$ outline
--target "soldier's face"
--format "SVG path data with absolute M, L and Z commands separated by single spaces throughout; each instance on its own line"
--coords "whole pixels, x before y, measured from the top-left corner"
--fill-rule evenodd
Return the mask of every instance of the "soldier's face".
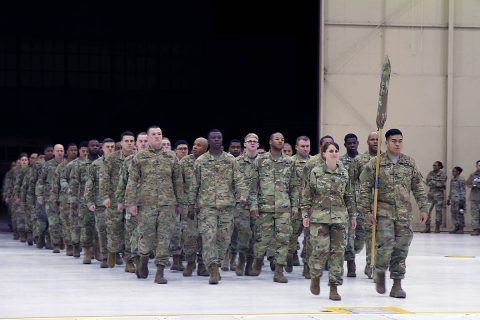
M 265 153 L 266 151 L 266 150 L 262 148 L 258 148 L 257 151 L 259 155 L 261 155 Z
M 241 153 L 242 149 L 241 147 L 241 143 L 239 142 L 232 142 L 229 147 L 229 153 L 236 157 L 238 157 Z
M 453 177 L 455 177 L 459 176 L 460 173 L 455 169 L 452 169 L 452 173 Z
M 20 166 L 23 167 L 23 168 L 28 166 L 29 162 L 29 161 L 28 157 L 24 156 L 20 158 Z
M 64 157 L 64 149 L 62 145 L 56 145 L 54 149 L 54 156 L 56 160 L 57 161 L 61 161 Z
M 330 145 L 329 145 L 326 151 L 322 153 L 323 157 L 327 160 L 329 159 L 334 160 L 338 160 L 339 156 L 339 150 L 335 147 L 336 146 L 332 144 Z
M 308 156 L 310 152 L 310 142 L 309 140 L 305 140 L 301 139 L 303 140 L 299 140 L 295 147 L 296 151 L 296 152 L 300 157 L 304 158 Z
M 148 132 L 147 137 L 149 146 L 150 146 L 155 149 L 160 149 L 162 146 L 162 140 L 163 136 L 162 132 L 160 128 L 151 128 Z
M 163 139 L 162 141 L 162 145 L 164 149 L 169 150 L 171 150 L 171 142 L 167 139 Z
M 438 163 L 435 162 L 432 167 L 433 167 L 434 172 L 435 171 L 438 171 L 440 169 L 440 165 L 439 167 Z
M 274 149 L 278 151 L 283 150 L 284 144 L 284 138 L 282 134 L 280 133 L 276 133 L 274 134 L 273 134 L 271 139 L 269 143 L 272 150 L 273 149 Z
M 368 146 L 370 151 L 372 151 L 376 152 L 378 147 L 378 135 L 377 133 L 373 133 L 369 135 L 367 142 Z
M 48 147 L 50 148 L 46 148 L 44 151 L 45 160 L 47 161 L 53 158 L 54 154 L 54 152 L 53 147 Z
M 88 153 L 92 155 L 97 155 L 99 152 L 99 142 L 96 140 L 90 140 L 88 144 Z
M 391 154 L 396 156 L 400 154 L 403 147 L 403 136 L 401 135 L 392 135 L 394 136 L 390 136 L 386 142 L 387 148 L 387 149 L 389 152 Z
M 334 140 L 332 138 L 328 137 L 327 137 L 325 138 L 324 138 L 322 142 L 319 146 L 319 150 L 321 150 L 324 144 L 328 143 L 326 142 L 334 143 Z
M 107 142 L 102 145 L 102 148 L 104 156 L 107 156 L 114 152 L 115 148 L 115 143 L 113 142 Z
M 175 153 L 178 159 L 182 159 L 184 157 L 188 154 L 188 145 L 184 144 L 181 144 L 177 146 L 175 150 Z
M 135 139 L 134 136 L 123 136 L 121 143 L 122 149 L 125 152 L 131 152 L 133 149 L 135 143 Z
M 192 154 L 196 157 L 198 157 L 207 151 L 208 146 L 208 142 L 204 139 L 203 140 L 199 139 L 196 139 L 194 142 L 192 149 Z
M 476 166 L 477 171 L 480 171 L 480 163 L 477 163 Z
M 211 149 L 218 150 L 222 149 L 223 147 L 223 136 L 221 132 L 211 132 L 208 137 L 208 141 Z
M 352 152 L 356 152 L 358 148 L 358 143 L 359 145 L 357 138 L 348 138 L 344 145 L 347 150 L 348 151 Z
M 148 135 L 138 135 L 136 143 L 137 150 L 140 151 L 144 150 L 147 148 L 148 144 Z
M 250 137 L 244 142 L 244 146 L 247 150 L 252 151 L 257 150 L 259 146 L 258 140 L 252 137 Z
M 31 166 L 35 164 L 38 158 L 38 154 L 36 153 L 32 153 L 29 158 L 29 163 Z
M 67 150 L 67 158 L 70 160 L 72 160 L 76 158 L 78 153 L 78 149 L 77 146 L 69 146 Z
M 282 150 L 283 154 L 288 156 L 292 156 L 293 154 L 293 150 L 291 145 L 289 144 L 284 144 L 284 146 Z
M 81 147 L 80 149 L 79 156 L 82 160 L 83 159 L 87 156 L 88 152 L 88 148 L 86 147 Z

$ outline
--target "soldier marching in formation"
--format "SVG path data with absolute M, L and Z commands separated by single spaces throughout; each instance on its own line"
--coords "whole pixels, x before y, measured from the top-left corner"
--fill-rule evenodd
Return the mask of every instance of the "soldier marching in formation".
M 310 138 L 300 135 L 295 142 L 295 155 L 279 131 L 270 136 L 268 153 L 260 146 L 258 134 L 248 133 L 242 141 L 234 139 L 230 143 L 228 153 L 224 151 L 222 131 L 211 129 L 206 138 L 200 137 L 195 140 L 190 155 L 187 141 L 177 140 L 172 151 L 170 141 L 158 126 L 153 126 L 136 136 L 130 130 L 123 133 L 117 146 L 109 137 L 100 144 L 97 140 L 68 145 L 64 156 L 64 148 L 61 144 L 44 146 L 43 155 L 22 153 L 4 177 L 2 196 L 8 207 L 14 239 L 59 253 L 64 249 L 67 256 L 80 257 L 83 248 L 83 263 L 90 264 L 95 257 L 102 269 L 125 263 L 125 273 L 135 273 L 138 278 L 148 278 L 148 261 L 153 258 L 157 268 L 154 283 L 166 284 L 165 268 L 173 255 L 172 271 L 183 271 L 183 276 L 209 276 L 208 284 L 217 284 L 221 281 L 220 271 L 234 270 L 237 276 L 258 276 L 262 271 L 265 255 L 270 260 L 274 283 L 288 283 L 283 271 L 291 273 L 300 263 L 297 251 L 299 239 L 303 231 L 303 277 L 310 279 L 310 291 L 317 296 L 320 292 L 320 278 L 324 270 L 329 269 L 330 300 L 342 300 L 336 288 L 343 283 L 343 260 L 347 260 L 347 277 L 356 277 L 355 255 L 365 247 L 367 252 L 365 272 L 368 278 L 374 278 L 377 293 L 385 293 L 385 273 L 388 268 L 394 283 L 389 296 L 405 299 L 406 293 L 400 285 L 406 274 L 406 259 L 413 236 L 410 194 L 414 195 L 421 212 L 421 221 L 426 223 L 424 232 L 430 232 L 430 215 L 435 207 L 435 233 L 440 232 L 444 203 L 450 206 L 455 228 L 450 233 L 463 233 L 466 207 L 466 187 L 471 189 L 470 195 L 473 235 L 480 235 L 480 159 L 476 164 L 476 171 L 466 180 L 461 176 L 462 168 L 453 167 L 448 199 L 445 203 L 446 177 L 441 161 L 436 161 L 425 182 L 413 159 L 401 153 L 404 135 L 396 128 L 385 133 L 387 151 L 380 156 L 378 210 L 376 220 L 372 216 L 376 154 L 379 146 L 377 132 L 370 133 L 367 140 L 368 150 L 359 156 L 357 135 L 350 133 L 344 137 L 346 153 L 339 158 L 339 148 L 331 136 L 321 137 L 319 145 L 320 153 L 310 157 Z M 374 268 L 370 267 L 373 223 L 377 230 Z

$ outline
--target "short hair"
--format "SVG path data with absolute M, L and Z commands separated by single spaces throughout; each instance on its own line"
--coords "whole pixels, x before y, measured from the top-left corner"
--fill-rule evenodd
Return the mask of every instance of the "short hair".
M 457 171 L 461 174 L 463 171 L 463 169 L 461 167 L 457 166 L 456 165 L 453 169 Z
M 132 133 L 134 132 L 128 131 L 126 131 L 122 133 L 120 137 L 121 142 L 122 141 L 124 136 L 130 136 L 134 137 L 136 136 Z
M 476 163 L 477 166 L 480 162 L 480 160 L 477 160 Z
M 286 142 L 284 142 L 284 148 L 286 146 L 290 146 L 291 149 L 292 147 L 292 145 L 290 143 Z
M 88 141 L 81 141 L 79 144 L 79 148 L 87 148 L 88 146 Z
M 141 135 L 148 135 L 147 132 L 141 132 L 137 134 L 136 138 L 138 141 L 138 137 Z
M 77 144 L 72 142 L 71 142 L 67 144 L 67 148 L 65 149 L 69 149 L 68 148 L 73 146 L 76 147 L 77 147 Z
M 322 145 L 324 140 L 328 138 L 332 139 L 334 142 L 334 138 L 330 135 L 326 135 L 322 137 L 321 137 L 319 141 L 319 145 Z
M 218 129 L 217 129 L 213 128 L 215 129 L 210 129 L 207 134 L 207 138 L 209 138 L 210 134 L 216 132 L 220 133 L 223 136 L 222 132 Z
M 104 144 L 107 143 L 115 143 L 115 141 L 113 139 L 109 138 L 105 138 L 102 143 Z
M 440 161 L 435 161 L 435 163 L 439 165 L 440 169 L 443 169 L 444 167 L 442 162 Z
M 21 159 L 23 157 L 27 157 L 28 158 L 29 157 L 28 154 L 23 152 L 23 153 L 20 154 L 18 159 Z
M 353 133 L 348 133 L 346 136 L 345 134 L 344 141 L 346 143 L 348 139 L 356 138 L 354 139 L 358 140 L 358 137 Z
M 43 148 L 43 152 L 44 151 L 49 148 L 52 148 L 55 147 L 51 144 L 45 144 Z
M 385 133 L 385 137 L 388 141 L 389 137 L 390 137 L 394 135 L 401 135 L 403 138 L 403 136 L 402 132 L 398 129 L 390 129 Z
M 233 139 L 231 140 L 230 140 L 229 145 L 230 147 L 232 143 L 236 143 L 241 144 L 241 141 L 238 139 Z
M 174 149 L 175 149 L 180 145 L 184 144 L 188 146 L 188 142 L 186 140 L 180 139 L 182 140 L 177 140 L 174 145 Z
M 254 133 L 250 133 L 246 135 L 244 139 L 244 141 L 247 141 L 247 139 L 252 138 L 256 139 L 258 142 L 259 138 L 258 135 Z
M 327 151 L 329 146 L 332 145 L 338 150 L 339 150 L 339 145 L 337 143 L 333 142 L 329 142 L 325 143 L 322 147 L 321 150 L 322 153 Z
M 147 135 L 151 129 L 162 129 L 160 127 L 156 125 L 152 125 L 153 126 L 149 126 L 147 129 Z
M 297 146 L 299 142 L 301 140 L 303 140 L 310 141 L 309 137 L 304 135 L 297 137 L 296 142 Z
M 261 149 L 266 150 L 264 146 L 260 144 L 258 148 L 259 149 Z

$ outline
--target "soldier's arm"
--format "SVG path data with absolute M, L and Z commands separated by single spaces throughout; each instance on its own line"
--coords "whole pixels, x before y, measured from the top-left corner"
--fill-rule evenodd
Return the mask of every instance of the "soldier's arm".
M 466 186 L 470 188 L 474 188 L 473 187 L 474 174 L 471 174 L 467 180 L 466 181 Z
M 364 215 L 370 214 L 373 210 L 372 205 L 373 205 L 372 200 L 372 193 L 374 185 L 375 173 L 374 164 L 375 166 L 375 158 L 373 158 L 364 168 L 361 173 L 359 179 L 360 180 L 359 197 L 357 200 L 357 208 L 360 213 Z
M 183 179 L 181 167 L 177 158 L 175 157 L 173 166 L 172 175 L 172 181 L 176 198 L 178 204 L 185 205 L 186 205 L 187 202 L 185 194 Z
M 55 170 L 52 181 L 52 185 L 51 192 L 49 199 L 49 200 L 51 203 L 59 201 L 60 186 L 60 182 L 61 170 L 60 171 L 61 166 L 59 164 Z
M 249 191 L 243 176 L 240 171 L 238 163 L 236 160 L 233 160 L 233 172 L 235 191 L 238 195 L 237 194 L 237 198 L 240 202 L 245 203 L 249 195 L 248 194 Z
M 199 187 L 200 187 L 201 179 L 201 167 L 197 161 L 194 164 L 194 170 L 191 183 L 190 189 L 188 195 L 188 199 L 189 211 L 196 205 Z
M 64 193 L 66 193 L 68 192 L 70 176 L 71 174 L 71 170 L 73 166 L 73 163 L 68 163 L 70 164 L 67 164 L 63 172 L 60 177 L 60 191 Z
M 422 175 L 416 166 L 415 164 L 412 172 L 411 185 L 411 189 L 413 193 L 418 205 L 421 212 L 428 212 L 430 204 L 429 204 L 426 193 Z
M 251 181 L 251 187 L 249 196 L 251 201 L 250 207 L 250 211 L 258 213 L 258 202 L 259 182 L 260 184 L 259 177 L 259 164 L 258 157 L 256 158 L 254 162 L 253 167 Z
M 299 185 L 301 180 L 298 176 L 297 171 L 293 166 L 292 168 L 292 174 L 290 178 L 289 184 L 290 188 L 290 199 L 292 214 L 296 214 L 298 213 L 300 194 L 300 185 Z
M 80 173 L 79 171 L 80 163 L 79 163 L 75 165 L 75 166 L 71 168 L 69 184 L 68 191 L 69 195 L 70 203 L 77 203 L 79 195 Z
M 465 202 L 466 196 L 466 183 L 464 178 L 463 177 L 459 177 L 459 184 L 460 198 L 464 200 Z
M 300 199 L 300 206 L 302 214 L 302 218 L 305 219 L 305 218 L 309 218 L 310 212 L 312 205 L 312 201 L 311 188 L 308 176 L 306 180 L 304 177 L 304 180 L 302 192 Z
M 37 200 L 40 204 L 43 203 L 44 199 L 44 193 L 45 183 L 47 172 L 46 167 L 47 169 L 47 164 L 44 164 L 40 172 L 35 188 L 35 196 Z
M 125 202 L 128 207 L 132 207 L 137 206 L 137 185 L 140 178 L 140 167 L 137 161 L 136 157 L 134 157 L 131 163 L 129 170 L 129 175 L 125 191 Z
M 95 205 L 95 200 L 94 179 L 94 172 L 96 169 L 94 165 L 90 165 L 87 169 L 87 176 L 85 184 L 84 194 L 84 198 L 87 204 L 88 209 L 89 208 L 93 205 Z
M 119 174 L 119 178 L 117 186 L 115 192 L 115 198 L 117 203 L 120 204 L 124 204 L 125 200 L 125 192 L 128 180 L 128 166 L 126 160 L 122 165 Z
M 104 201 L 110 199 L 111 181 L 111 175 L 113 163 L 110 157 L 106 157 L 103 164 L 100 169 L 99 172 L 99 192 L 100 198 Z
M 345 191 L 344 198 L 345 203 L 347 207 L 347 211 L 350 219 L 358 217 L 357 216 L 357 210 L 355 199 L 354 193 L 355 195 L 355 190 L 352 186 L 351 181 L 352 180 L 348 179 Z
M 14 184 L 12 195 L 14 199 L 16 199 L 20 197 L 20 190 L 24 175 L 23 172 L 20 172 L 16 177 Z

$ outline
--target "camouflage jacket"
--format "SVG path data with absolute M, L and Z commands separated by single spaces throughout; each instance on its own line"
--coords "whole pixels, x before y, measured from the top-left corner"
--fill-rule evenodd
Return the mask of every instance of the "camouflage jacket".
M 93 162 L 90 158 L 86 157 L 85 159 L 81 160 L 80 159 L 75 163 L 71 169 L 70 175 L 69 188 L 68 186 L 69 192 L 69 199 L 70 203 L 79 203 L 86 204 L 84 197 L 85 187 L 88 175 L 88 168 Z
M 104 158 L 100 157 L 92 162 L 92 164 L 88 167 L 87 172 L 87 176 L 85 184 L 84 197 L 87 207 L 90 207 L 92 205 L 103 206 L 103 200 L 99 194 L 99 173 L 104 163 Z
M 120 175 L 120 171 L 122 167 L 126 157 L 121 150 L 117 150 L 105 158 L 103 165 L 100 170 L 99 183 L 99 190 L 100 196 L 103 200 L 110 199 L 112 204 L 116 203 L 115 192 L 116 192 Z
M 37 161 L 36 161 L 32 169 L 30 174 L 30 178 L 28 182 L 27 193 L 27 203 L 34 205 L 36 202 L 37 197 L 36 194 L 36 188 L 37 182 L 40 176 L 43 166 L 46 162 L 42 159 Z
M 130 167 L 125 196 L 125 201 L 128 207 L 133 206 L 142 206 L 153 207 L 173 205 L 181 203 L 185 203 L 184 197 L 183 182 L 179 162 L 177 158 L 173 152 L 163 149 L 156 150 L 150 147 L 147 149 L 139 152 L 134 156 Z
M 43 199 L 44 203 L 50 199 L 51 195 L 52 188 L 54 184 L 54 179 L 55 171 L 57 167 L 60 163 L 53 158 L 45 163 L 43 166 L 36 185 L 35 196 L 36 194 L 37 199 Z
M 217 159 L 208 152 L 199 157 L 195 162 L 194 167 L 194 173 L 192 182 L 188 196 L 188 205 L 200 208 L 208 207 L 217 208 L 224 208 L 236 205 L 236 199 L 242 199 L 246 201 L 248 196 L 248 191 L 243 180 L 236 160 L 234 156 L 224 151 Z M 236 196 L 237 192 L 240 196 Z
M 358 187 L 359 189 L 359 181 L 360 175 L 363 170 L 365 166 L 374 156 L 371 155 L 369 151 L 364 152 L 366 153 L 361 154 L 354 158 L 348 169 L 350 180 L 351 182 L 352 190 L 357 190 Z
M 429 172 L 426 179 L 426 183 L 429 188 L 428 196 L 431 200 L 435 196 L 439 195 L 444 196 L 444 192 L 446 188 L 446 184 L 447 178 L 446 174 L 441 170 L 440 169 L 437 173 L 433 171 Z
M 250 196 L 250 194 L 253 188 L 253 183 L 254 179 L 253 177 L 255 168 L 254 163 L 255 159 L 259 156 L 257 155 L 254 159 L 250 158 L 245 154 L 244 154 L 237 157 L 236 160 L 238 164 L 238 167 L 246 188 L 247 188 L 249 196 L 248 197 L 248 207 L 250 208 L 252 204 L 252 200 Z
M 465 179 L 461 176 L 457 176 L 459 177 L 453 177 L 450 182 L 450 191 L 448 197 L 449 202 L 450 201 L 459 202 L 463 201 L 464 203 L 466 199 L 466 183 Z
M 410 201 L 410 193 L 412 192 L 421 211 L 428 212 L 430 204 L 427 198 L 423 181 L 422 176 L 413 159 L 401 153 L 396 164 L 391 161 L 385 152 L 380 157 L 380 166 L 378 194 L 378 204 L 377 215 L 399 221 L 405 221 L 410 222 L 412 219 L 412 205 Z M 373 212 L 373 190 L 374 186 L 376 157 L 373 157 L 364 168 L 360 176 L 360 195 L 357 204 L 358 210 L 363 214 L 368 214 Z
M 15 176 L 14 174 L 15 168 L 12 168 L 6 173 L 4 178 L 3 183 L 2 195 L 3 199 L 10 198 L 11 198 L 13 190 L 14 184 L 14 180 Z
M 299 204 L 300 180 L 297 174 L 293 159 L 283 155 L 275 161 L 270 152 L 268 152 L 256 158 L 254 165 L 253 180 L 253 186 L 251 194 L 252 202 L 251 210 L 257 210 L 261 212 L 298 212 Z
M 32 174 L 33 170 L 33 166 L 29 166 L 26 171 L 25 176 L 22 182 L 22 184 L 20 188 L 20 198 L 22 203 L 28 205 L 29 207 L 34 204 L 32 200 L 28 195 L 28 190 L 30 178 Z
M 77 158 L 67 164 L 60 178 L 60 192 L 62 193 L 66 193 L 68 197 L 70 193 L 69 187 L 72 169 L 76 166 L 79 161 L 83 161 L 85 159 Z
M 470 175 L 466 182 L 466 186 L 471 187 L 470 200 L 476 201 L 480 201 L 480 171 L 476 171 Z
M 53 182 L 51 191 L 51 195 L 49 200 L 51 203 L 54 202 L 67 201 L 68 196 L 66 192 L 62 192 L 61 179 L 64 172 L 67 166 L 71 161 L 65 159 L 56 167 L 53 179 Z
M 316 223 L 331 223 L 346 224 L 352 218 L 356 217 L 356 208 L 347 169 L 339 162 L 336 169 L 332 171 L 325 163 L 312 169 L 310 173 L 309 178 L 305 183 L 302 195 L 301 204 L 302 214 L 303 218 L 309 217 L 311 222 Z
M 132 162 L 135 155 L 136 154 L 132 154 L 125 158 L 119 173 L 119 177 L 115 193 L 115 199 L 117 203 L 120 203 L 125 204 L 125 196 L 126 188 L 128 181 L 130 167 Z
M 20 198 L 21 200 L 22 186 L 23 182 L 27 173 L 28 173 L 29 167 L 19 167 L 17 171 L 16 170 L 14 185 L 12 195 L 13 199 Z
M 348 173 L 351 164 L 352 164 L 354 160 L 358 155 L 357 156 L 353 158 L 348 155 L 349 154 L 345 154 L 341 156 L 339 160 L 343 165 L 347 171 Z
M 193 182 L 194 176 L 194 164 L 196 160 L 195 156 L 193 154 L 189 154 L 181 159 L 179 162 L 181 168 L 182 178 L 183 178 L 184 190 L 185 195 L 188 196 Z

